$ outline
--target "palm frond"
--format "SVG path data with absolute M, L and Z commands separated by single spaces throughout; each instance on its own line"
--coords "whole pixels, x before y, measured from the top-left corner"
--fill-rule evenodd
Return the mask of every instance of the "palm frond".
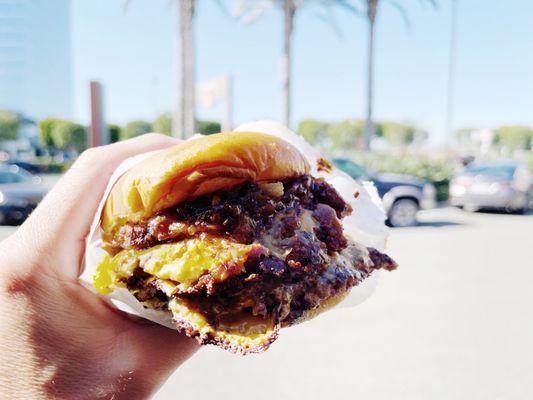
M 387 0 L 387 1 L 400 15 L 402 19 L 407 30 L 409 30 L 411 27 L 410 21 L 406 11 L 402 4 L 395 0 Z
M 331 28 L 339 39 L 343 39 L 344 35 L 337 22 L 335 14 L 333 9 L 331 5 L 327 5 L 321 14 L 316 12 L 312 14 L 320 20 L 331 27 Z
M 423 5 L 429 3 L 431 5 L 433 9 L 438 9 L 438 1 L 436 0 L 419 0 L 419 3 Z
M 273 7 L 277 0 L 240 0 L 235 2 L 231 13 L 234 18 L 241 20 L 245 25 L 249 25 L 255 22 L 269 10 Z
M 227 5 L 226 3 L 225 5 L 223 0 L 215 0 L 216 5 L 217 5 L 222 12 L 226 17 L 232 17 L 232 13 L 228 10 Z
M 365 12 L 362 11 L 360 7 L 356 6 L 355 2 L 348 0 L 327 0 L 323 1 L 332 5 L 338 6 L 348 11 L 357 15 L 361 15 Z

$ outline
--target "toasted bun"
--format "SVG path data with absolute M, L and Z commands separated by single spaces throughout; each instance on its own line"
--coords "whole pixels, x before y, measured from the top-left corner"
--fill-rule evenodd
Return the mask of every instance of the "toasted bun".
M 229 132 L 202 137 L 192 140 L 186 141 L 157 153 L 138 164 L 123 175 L 115 184 L 106 202 L 102 217 L 102 227 L 105 234 L 110 234 L 126 222 L 135 222 L 187 200 L 249 181 L 268 181 L 283 180 L 309 172 L 309 165 L 305 157 L 293 146 L 282 139 L 267 134 L 248 132 Z

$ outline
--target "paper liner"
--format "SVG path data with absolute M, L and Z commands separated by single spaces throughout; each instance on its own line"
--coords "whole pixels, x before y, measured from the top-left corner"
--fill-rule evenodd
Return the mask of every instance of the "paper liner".
M 344 233 L 361 244 L 383 250 L 388 231 L 384 223 L 386 217 L 377 192 L 372 183 L 366 181 L 362 186 L 346 174 L 334 167 L 332 174 L 317 170 L 317 161 L 320 157 L 319 153 L 301 137 L 276 122 L 270 121 L 258 121 L 242 125 L 234 131 L 244 131 L 266 133 L 280 137 L 296 146 L 308 159 L 311 166 L 311 175 L 323 178 L 334 187 L 353 208 L 353 212 L 350 216 L 343 218 Z M 79 279 L 87 288 L 96 293 L 93 283 L 93 277 L 99 264 L 103 259 L 106 253 L 101 246 L 100 217 L 106 200 L 113 186 L 121 175 L 143 160 L 156 152 L 148 152 L 126 159 L 119 165 L 110 178 L 95 215 L 86 242 L 86 248 L 82 272 Z M 130 314 L 138 316 L 170 328 L 177 329 L 173 325 L 170 312 L 147 309 L 125 288 L 117 288 L 111 293 L 103 297 L 117 308 Z M 371 276 L 352 289 L 349 295 L 335 307 L 352 307 L 361 303 L 373 293 L 378 281 L 378 271 L 374 271 Z M 202 135 L 196 135 L 188 140 L 194 140 Z M 355 191 L 359 193 L 356 199 L 354 195 Z

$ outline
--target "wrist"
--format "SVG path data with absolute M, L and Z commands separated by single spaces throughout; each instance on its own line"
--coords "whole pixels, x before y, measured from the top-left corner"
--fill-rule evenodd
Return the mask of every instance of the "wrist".
M 33 275 L 23 277 L 3 274 L 0 280 L 0 313 L 2 320 L 0 326 L 0 392 L 7 398 L 80 398 L 120 398 L 135 387 L 137 394 L 143 385 L 140 385 L 134 358 L 123 357 L 124 352 L 117 349 L 117 342 L 114 337 L 102 337 L 98 331 L 99 327 L 80 323 L 77 318 L 72 319 L 72 313 L 83 313 L 90 312 L 92 300 L 84 300 L 80 294 L 86 290 L 78 285 L 63 282 L 61 287 L 52 279 L 41 276 L 37 278 Z
M 4 241 L 0 246 L 0 358 L 0 392 L 7 398 L 112 398 L 116 399 L 147 398 L 159 387 L 173 370 L 199 348 L 195 341 L 167 328 L 147 323 L 139 323 L 126 318 L 118 311 L 111 308 L 73 278 L 66 277 L 53 268 L 58 263 L 48 258 L 46 252 L 23 251 L 14 244 L 7 247 Z

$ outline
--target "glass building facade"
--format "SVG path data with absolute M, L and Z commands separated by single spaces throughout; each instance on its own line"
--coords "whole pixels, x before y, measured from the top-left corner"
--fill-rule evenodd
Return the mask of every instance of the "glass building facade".
M 70 0 L 0 0 L 0 109 L 5 109 L 22 114 L 33 119 L 40 119 L 46 117 L 59 117 L 68 118 L 72 116 L 73 109 L 72 62 L 70 43 Z

